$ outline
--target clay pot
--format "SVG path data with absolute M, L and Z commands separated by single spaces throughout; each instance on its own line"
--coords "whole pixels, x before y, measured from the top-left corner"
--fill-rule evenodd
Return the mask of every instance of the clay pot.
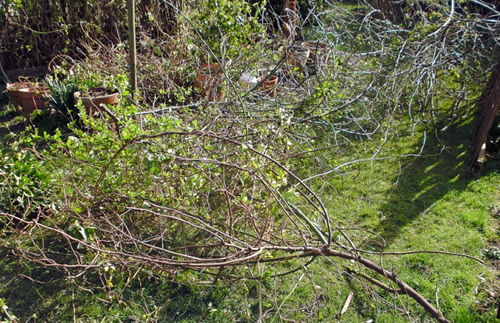
M 18 82 L 14 83 L 8 83 L 7 86 L 7 91 L 13 105 L 17 107 L 22 105 L 21 104 L 21 100 L 19 94 L 20 89 L 26 88 L 30 88 L 30 83 L 26 82 Z
M 331 52 L 331 50 L 327 44 L 322 42 L 316 41 L 306 41 L 301 44 L 302 48 L 309 50 L 309 56 L 307 60 L 306 65 L 308 69 L 309 74 L 314 74 L 318 71 L 321 71 L 327 63 Z
M 288 62 L 291 66 L 296 67 L 301 71 L 301 72 L 305 70 L 310 56 L 310 50 L 306 48 L 300 47 L 296 48 L 292 53 L 291 52 L 288 58 Z
M 29 116 L 36 110 L 40 110 L 46 105 L 50 91 L 45 87 L 41 87 L 35 86 L 37 87 L 32 87 L 19 89 L 17 93 L 20 103 L 21 111 L 25 116 Z
M 277 92 L 277 85 L 279 80 L 278 76 L 274 75 L 270 75 L 262 84 L 262 88 L 266 96 L 271 97 L 275 97 Z
M 221 86 L 223 82 L 224 76 L 218 63 L 212 64 L 203 64 L 198 70 L 195 76 L 194 81 L 194 86 L 199 89 L 202 97 L 206 97 L 211 101 L 221 101 L 225 98 L 225 93 L 221 90 Z
M 77 90 L 74 94 L 75 103 L 76 101 L 81 100 L 83 105 L 86 109 L 86 113 L 90 116 L 94 116 L 97 113 L 102 114 L 101 104 L 108 105 L 114 105 L 119 102 L 118 97 L 119 93 L 117 92 L 105 95 L 95 96 L 82 96 L 81 92 Z
M 293 40 L 295 37 L 296 15 L 297 16 L 296 10 L 297 2 L 296 0 L 284 0 L 284 4 L 282 14 L 281 14 L 283 22 L 282 30 L 285 37 Z

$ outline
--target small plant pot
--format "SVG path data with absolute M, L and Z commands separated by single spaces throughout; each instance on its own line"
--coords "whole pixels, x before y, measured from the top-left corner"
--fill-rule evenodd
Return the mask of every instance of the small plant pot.
M 44 87 L 31 87 L 27 88 L 19 89 L 18 93 L 20 101 L 21 113 L 28 117 L 36 110 L 40 110 L 46 105 L 48 98 L 49 94 L 49 90 Z
M 265 95 L 269 97 L 275 97 L 277 92 L 277 87 L 279 79 L 277 75 L 271 75 L 265 79 L 262 85 L 262 89 Z
M 302 72 L 306 69 L 310 55 L 310 50 L 306 48 L 300 47 L 299 47 L 289 55 L 288 59 L 288 63 L 293 67 L 298 69 L 298 70 Z
M 17 107 L 21 106 L 21 99 L 19 93 L 21 89 L 29 88 L 31 86 L 30 83 L 26 82 L 17 82 L 15 83 L 8 83 L 7 86 L 7 92 L 10 98 L 13 105 Z
M 302 48 L 309 50 L 309 56 L 307 60 L 306 65 L 308 69 L 309 74 L 315 74 L 319 71 L 322 71 L 324 67 L 327 63 L 329 59 L 330 53 L 331 55 L 331 50 L 327 44 L 322 42 L 316 41 L 306 41 L 301 44 Z
M 221 90 L 224 76 L 222 72 L 219 64 L 215 63 L 216 64 L 205 64 L 200 67 L 197 72 L 194 79 L 194 86 L 200 90 L 201 96 L 207 98 L 211 101 L 221 101 L 225 98 L 225 93 Z
M 119 93 L 117 92 L 106 94 L 93 96 L 91 92 L 103 92 L 105 93 L 110 91 L 100 88 L 94 89 L 89 89 L 90 94 L 86 95 L 82 95 L 80 91 L 75 92 L 74 95 L 75 102 L 81 100 L 83 105 L 86 109 L 86 113 L 90 116 L 94 116 L 97 113 L 102 114 L 102 110 L 101 106 L 102 104 L 107 105 L 114 105 L 119 102 L 118 97 Z

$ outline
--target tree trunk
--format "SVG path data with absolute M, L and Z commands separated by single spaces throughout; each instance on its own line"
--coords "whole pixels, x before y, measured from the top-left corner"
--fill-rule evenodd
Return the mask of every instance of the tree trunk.
M 295 39 L 296 18 L 297 16 L 296 8 L 297 4 L 297 0 L 284 0 L 284 4 L 282 14 L 282 18 L 283 22 L 282 29 L 284 36 L 287 38 Z
M 396 3 L 390 0 L 375 0 L 374 6 L 375 8 L 380 10 L 382 15 L 384 19 L 388 19 L 394 23 L 399 24 L 403 22 L 404 20 L 404 15 L 401 7 L 399 3 Z
M 473 147 L 472 158 L 469 169 L 469 174 L 474 171 L 475 172 L 479 171 L 481 164 L 478 160 L 483 145 L 486 141 L 489 131 L 490 131 L 500 107 L 500 62 L 494 68 L 478 103 L 479 108 L 477 128 L 475 135 L 475 139 Z

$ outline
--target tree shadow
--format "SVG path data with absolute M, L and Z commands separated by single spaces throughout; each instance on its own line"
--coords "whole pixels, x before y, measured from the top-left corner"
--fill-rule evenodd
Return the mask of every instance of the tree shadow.
M 467 166 L 470 161 L 470 146 L 474 131 L 474 123 L 469 123 L 450 126 L 446 130 L 427 135 L 425 146 L 419 158 L 406 158 L 401 161 L 401 170 L 397 178 L 397 183 L 393 189 L 386 193 L 391 196 L 386 203 L 381 206 L 380 210 L 383 215 L 382 219 L 373 230 L 379 234 L 385 239 L 388 246 L 399 236 L 404 227 L 415 221 L 419 217 L 424 216 L 433 205 L 451 191 L 464 191 L 472 179 L 467 176 Z M 421 148 L 416 146 L 413 150 L 418 152 Z M 485 169 L 482 174 L 493 170 Z

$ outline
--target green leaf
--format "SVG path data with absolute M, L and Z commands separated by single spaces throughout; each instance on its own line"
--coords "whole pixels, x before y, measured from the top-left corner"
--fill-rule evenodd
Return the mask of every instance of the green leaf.
M 84 211 L 85 209 L 82 207 L 76 207 L 72 209 L 74 210 L 73 211 L 77 213 L 80 213 Z
M 292 191 L 287 191 L 282 194 L 282 198 L 288 201 L 290 201 L 295 195 L 296 194 Z

